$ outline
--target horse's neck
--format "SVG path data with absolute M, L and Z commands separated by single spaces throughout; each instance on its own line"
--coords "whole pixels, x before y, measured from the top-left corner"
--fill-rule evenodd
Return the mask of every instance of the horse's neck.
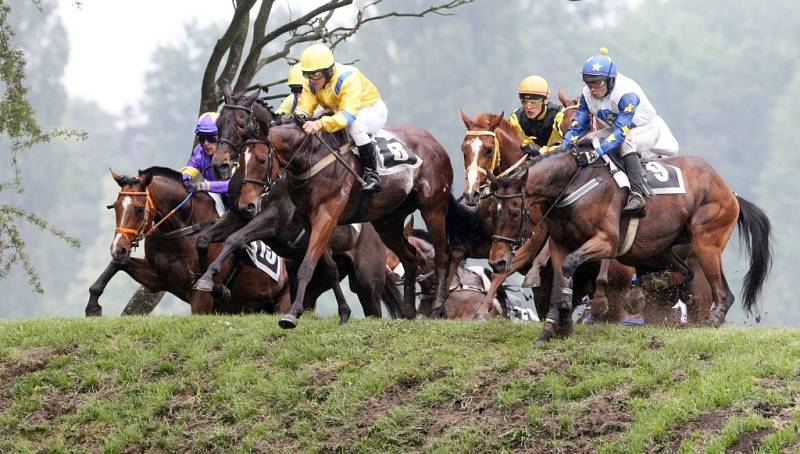
M 501 155 L 501 160 L 495 172 L 499 174 L 509 168 L 517 162 L 523 157 L 523 153 L 521 149 L 521 145 L 515 128 L 504 118 L 496 129 L 495 133 L 498 139 L 500 145 Z
M 169 213 L 182 202 L 185 197 L 176 186 L 162 181 L 156 185 L 150 184 L 149 191 L 157 212 L 153 223 L 159 223 L 164 217 L 169 216 L 159 228 L 159 232 L 165 233 L 193 224 L 218 218 L 215 208 L 215 203 L 212 197 L 208 195 L 195 194 L 188 203 L 175 213 L 171 215 Z M 159 196 L 162 194 L 171 194 L 167 197 Z
M 568 193 L 569 189 L 567 187 L 572 182 L 576 172 L 579 170 L 574 163 L 574 159 L 568 153 L 562 153 L 550 155 L 545 155 L 533 164 L 528 172 L 528 177 L 525 184 L 525 193 L 536 196 L 548 202 L 553 202 L 560 196 Z

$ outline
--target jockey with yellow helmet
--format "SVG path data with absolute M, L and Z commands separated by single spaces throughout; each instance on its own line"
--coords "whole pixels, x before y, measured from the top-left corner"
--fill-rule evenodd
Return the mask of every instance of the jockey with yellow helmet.
M 299 62 L 291 67 L 288 73 L 288 79 L 287 83 L 290 89 L 290 94 L 283 100 L 278 108 L 275 112 L 280 115 L 289 115 L 293 114 L 297 106 L 300 94 L 302 93 L 303 87 L 305 81 Z
M 603 122 L 613 126 L 613 130 L 597 149 L 577 153 L 578 164 L 584 167 L 606 153 L 618 150 L 622 157 L 625 170 L 631 184 L 629 199 L 622 212 L 636 216 L 645 216 L 644 197 L 648 192 L 640 160 L 640 154 L 651 156 L 671 156 L 678 152 L 678 143 L 641 88 L 635 81 L 617 72 L 616 64 L 608 57 L 608 49 L 602 48 L 599 55 L 592 56 L 584 62 L 582 74 L 585 83 L 576 116 L 565 135 L 565 143 L 575 151 L 579 137 L 590 129 L 590 116 L 594 115 Z
M 518 94 L 522 106 L 512 112 L 508 121 L 516 128 L 523 145 L 523 152 L 534 157 L 540 155 L 540 148 L 558 143 L 561 139 L 559 124 L 563 115 L 561 106 L 548 101 L 550 92 L 547 80 L 537 75 L 530 75 L 521 81 L 518 88 Z
M 376 147 L 370 136 L 385 126 L 388 114 L 387 108 L 374 84 L 370 81 L 356 68 L 351 66 L 335 63 L 333 54 L 325 44 L 313 44 L 303 51 L 300 61 L 301 70 L 307 81 L 299 98 L 297 109 L 299 115 L 309 117 L 318 106 L 335 111 L 334 115 L 327 115 L 315 120 L 306 121 L 302 127 L 307 134 L 313 134 L 320 131 L 333 132 L 346 128 L 358 149 L 366 185 L 361 190 L 365 192 L 376 192 L 380 190 L 380 180 L 376 170 Z
M 198 118 L 195 128 L 195 133 L 199 142 L 195 147 L 186 165 L 181 170 L 183 181 L 186 188 L 191 192 L 204 191 L 218 193 L 228 193 L 229 180 L 218 180 L 213 168 L 212 159 L 216 150 L 218 129 L 216 123 L 218 116 L 218 112 L 205 112 Z

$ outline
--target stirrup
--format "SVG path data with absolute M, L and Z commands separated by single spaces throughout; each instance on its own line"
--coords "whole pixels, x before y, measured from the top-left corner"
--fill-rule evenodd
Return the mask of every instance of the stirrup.
M 381 182 L 379 176 L 373 171 L 365 171 L 362 178 L 365 182 L 365 186 L 362 186 L 361 191 L 367 193 L 373 193 L 380 192 L 381 188 Z
M 627 203 L 623 209 L 623 213 L 626 214 L 634 215 L 638 217 L 644 217 L 646 213 L 644 198 L 642 195 L 637 192 L 631 192 L 628 199 Z

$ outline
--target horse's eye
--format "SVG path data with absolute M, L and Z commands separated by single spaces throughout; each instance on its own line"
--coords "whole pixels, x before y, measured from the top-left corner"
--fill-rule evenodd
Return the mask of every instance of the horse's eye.
M 138 214 L 140 214 L 144 212 L 144 207 L 142 206 L 139 206 L 135 207 L 135 212 Z
M 491 156 L 493 153 L 493 149 L 491 148 L 487 148 L 484 152 L 485 155 L 487 156 Z

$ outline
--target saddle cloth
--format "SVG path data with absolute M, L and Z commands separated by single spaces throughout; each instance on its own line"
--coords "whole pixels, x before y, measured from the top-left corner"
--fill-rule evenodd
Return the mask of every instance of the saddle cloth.
M 249 257 L 255 266 L 276 282 L 280 279 L 281 270 L 283 259 L 276 254 L 273 250 L 262 241 L 253 241 L 246 246 L 246 250 Z M 217 213 L 221 217 L 225 214 L 226 210 L 220 194 L 208 192 L 207 194 L 214 200 Z
M 391 132 L 382 129 L 373 135 L 373 139 L 379 150 L 377 162 L 377 171 L 379 175 L 388 175 L 419 168 L 424 161 L 410 149 L 401 139 Z

